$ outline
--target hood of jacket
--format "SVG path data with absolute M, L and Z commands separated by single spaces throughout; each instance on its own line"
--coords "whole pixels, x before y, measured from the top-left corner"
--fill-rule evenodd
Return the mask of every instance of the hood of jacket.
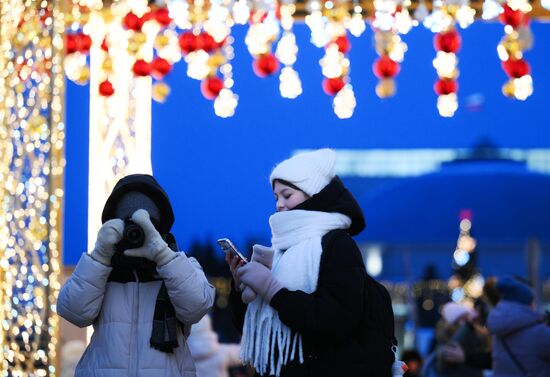
M 338 176 L 335 176 L 328 185 L 324 187 L 321 191 L 294 208 L 295 209 L 314 211 L 318 211 L 330 213 L 339 213 L 348 216 L 352 221 L 348 233 L 353 236 L 359 234 L 366 226 L 364 216 L 360 206 Z
M 131 174 L 119 180 L 107 200 L 102 215 L 102 224 L 109 220 L 115 218 L 116 205 L 122 196 L 127 193 L 133 191 L 141 192 L 151 198 L 160 210 L 161 218 L 157 228 L 160 234 L 165 234 L 169 233 L 175 219 L 171 204 L 167 194 L 155 179 L 155 178 L 147 174 Z
M 487 327 L 493 335 L 500 336 L 506 336 L 533 326 L 542 322 L 542 316 L 528 306 L 514 302 L 501 300 L 489 315 L 487 322 Z

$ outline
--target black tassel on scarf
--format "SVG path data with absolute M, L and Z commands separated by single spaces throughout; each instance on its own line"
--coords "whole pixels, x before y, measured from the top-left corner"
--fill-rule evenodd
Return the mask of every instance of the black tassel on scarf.
M 151 337 L 150 342 L 151 347 L 163 352 L 172 353 L 174 348 L 178 347 L 177 334 L 177 320 L 174 308 L 169 298 L 166 286 L 163 282 L 158 295 L 155 308 Z
M 163 352 L 172 353 L 174 349 L 178 347 L 177 335 L 178 321 L 175 315 L 175 310 L 170 300 L 165 283 L 163 281 L 156 299 L 150 342 L 151 347 Z M 128 257 L 122 254 L 123 250 L 114 254 L 111 262 L 113 269 L 107 281 L 122 283 L 135 282 L 137 277 L 139 282 L 147 282 L 160 280 L 156 270 L 156 264 L 148 259 Z M 178 248 L 174 236 L 169 232 L 164 238 L 170 248 L 178 253 Z

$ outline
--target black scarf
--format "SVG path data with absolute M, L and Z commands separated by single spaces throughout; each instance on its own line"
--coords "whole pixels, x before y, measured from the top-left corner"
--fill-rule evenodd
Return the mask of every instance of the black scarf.
M 172 353 L 174 348 L 178 347 L 177 334 L 177 327 L 178 321 L 175 315 L 175 310 L 170 300 L 165 283 L 163 281 L 156 299 L 150 343 L 151 347 L 163 352 Z M 122 254 L 123 250 L 117 250 L 111 261 L 113 269 L 107 281 L 122 283 L 133 282 L 148 282 L 160 280 L 156 268 L 156 263 L 145 258 L 139 258 L 129 257 Z M 173 235 L 170 233 L 163 237 L 171 249 L 178 253 L 177 245 Z

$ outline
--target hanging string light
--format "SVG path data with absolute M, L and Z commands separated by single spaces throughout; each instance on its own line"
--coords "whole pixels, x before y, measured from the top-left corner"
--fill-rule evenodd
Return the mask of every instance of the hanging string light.
M 311 0 L 310 5 L 312 12 L 309 24 L 312 34 L 312 41 L 316 46 L 324 42 L 325 54 L 319 61 L 324 79 L 322 83 L 323 89 L 327 95 L 333 96 L 333 111 L 341 119 L 346 119 L 352 116 L 356 105 L 356 101 L 350 77 L 350 62 L 347 56 L 352 46 L 347 34 L 346 26 L 351 22 L 346 2 L 332 1 L 327 1 L 322 4 Z
M 259 77 L 266 77 L 275 73 L 279 67 L 279 62 L 276 56 L 272 52 L 272 46 L 279 36 L 280 29 L 276 5 L 274 1 L 264 0 L 255 3 L 255 8 L 252 9 L 249 21 L 250 25 L 246 35 L 245 42 L 251 55 L 254 59 L 252 67 L 255 74 Z
M 130 1 L 131 5 L 121 19 L 112 17 L 112 7 L 122 8 L 123 1 L 105 5 L 99 0 L 72 0 L 66 15 L 66 57 L 64 64 L 68 78 L 79 84 L 86 84 L 90 74 L 88 65 L 91 46 L 95 43 L 101 44 L 104 56 L 103 79 L 98 84 L 98 92 L 106 98 L 115 94 L 117 87 L 112 78 L 112 62 L 109 29 L 99 41 L 94 41 L 93 31 L 88 24 L 91 4 L 105 9 L 106 23 L 119 22 L 124 26 L 127 51 L 133 58 L 130 68 L 136 78 L 145 78 L 152 83 L 152 98 L 160 102 L 165 101 L 170 90 L 164 79 L 182 56 L 187 64 L 187 76 L 201 81 L 200 89 L 204 97 L 214 101 L 214 110 L 222 117 L 233 116 L 239 98 L 232 90 L 234 81 L 231 63 L 234 53 L 232 46 L 231 29 L 236 24 L 250 23 L 245 40 L 249 51 L 254 58 L 252 68 L 257 76 L 266 77 L 276 73 L 282 64 L 279 80 L 281 96 L 294 99 L 302 93 L 302 83 L 294 67 L 297 58 L 298 46 L 292 29 L 297 11 L 295 0 L 264 0 L 253 2 L 246 0 L 198 0 L 191 2 L 184 0 Z M 351 45 L 348 33 L 358 38 L 365 30 L 365 16 L 371 13 L 376 52 L 380 57 L 373 63 L 373 71 L 380 81 L 376 87 L 376 94 L 383 99 L 396 93 L 395 78 L 399 72 L 407 47 L 401 37 L 420 22 L 435 33 L 437 55 L 433 62 L 438 74 L 434 89 L 438 97 L 437 105 L 440 115 L 448 117 L 453 116 L 458 107 L 458 64 L 457 53 L 462 41 L 456 27 L 467 28 L 474 20 L 476 13 L 468 0 L 436 0 L 431 3 L 431 13 L 424 0 L 418 0 L 412 18 L 409 10 L 412 0 L 373 0 L 373 8 L 359 0 L 310 0 L 299 10 L 311 32 L 311 41 L 315 46 L 324 48 L 324 55 L 320 62 L 324 77 L 322 89 L 333 98 L 334 111 L 338 117 L 345 118 L 352 116 L 356 102 L 350 78 L 350 62 L 348 55 Z M 510 78 L 503 88 L 504 94 L 524 101 L 532 92 L 532 81 L 529 64 L 523 59 L 523 53 L 533 45 L 527 15 L 532 8 L 527 0 L 508 0 L 503 6 L 499 0 L 484 0 L 480 14 L 485 19 L 499 18 L 504 23 L 506 33 L 498 48 L 504 70 Z M 18 66 L 25 72 L 23 61 Z
M 279 77 L 280 82 L 279 89 L 282 97 L 292 99 L 298 97 L 302 92 L 302 85 L 298 74 L 292 66 L 297 60 L 298 47 L 296 43 L 296 38 L 292 30 L 294 20 L 293 16 L 295 12 L 296 8 L 294 1 L 285 1 L 280 7 L 279 12 L 281 25 L 284 31 L 282 36 L 278 43 L 276 53 L 276 57 L 284 66 Z
M 373 72 L 381 80 L 376 87 L 376 94 L 381 98 L 385 98 L 393 96 L 396 90 L 394 78 L 399 72 L 401 63 L 408 46 L 401 39 L 400 34 L 407 34 L 418 22 L 412 19 L 409 13 L 410 0 L 401 1 L 387 0 L 374 0 L 375 11 L 372 23 L 375 34 L 374 38 L 376 51 L 380 58 L 376 60 L 373 66 Z
M 533 40 L 529 24 L 529 18 L 528 14 L 533 8 L 527 0 L 509 0 L 502 6 L 502 12 L 499 16 L 499 20 L 505 25 L 504 29 L 505 33 L 497 48 L 502 67 L 509 79 L 503 86 L 502 91 L 504 95 L 513 98 L 524 101 L 533 93 L 533 82 L 530 72 L 530 66 L 523 56 L 524 51 L 531 49 L 533 44 Z
M 436 57 L 433 61 L 433 65 L 437 72 L 439 79 L 434 85 L 434 91 L 438 95 L 437 106 L 440 115 L 444 117 L 452 117 L 458 108 L 458 96 L 457 98 L 458 86 L 457 79 L 459 74 L 457 53 L 461 46 L 462 41 L 459 33 L 456 27 L 456 24 L 463 28 L 467 27 L 474 21 L 475 11 L 470 5 L 468 0 L 460 0 L 456 2 L 445 2 L 441 0 L 437 0 L 433 2 L 433 9 L 431 14 L 425 17 L 423 24 L 435 33 L 434 38 L 434 47 L 437 52 Z

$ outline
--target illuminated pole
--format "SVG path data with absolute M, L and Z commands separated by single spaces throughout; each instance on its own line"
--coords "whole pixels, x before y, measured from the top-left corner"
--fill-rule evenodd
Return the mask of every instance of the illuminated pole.
M 93 42 L 90 57 L 90 117 L 88 227 L 88 250 L 92 250 L 101 222 L 101 213 L 105 202 L 117 181 L 125 175 L 135 173 L 151 173 L 151 78 L 135 78 L 131 69 L 134 60 L 129 52 L 128 31 L 123 28 L 121 19 L 130 10 L 146 10 L 147 1 L 118 2 L 102 12 L 93 12 L 88 25 Z M 107 97 L 99 95 L 97 87 L 108 76 L 115 90 L 114 95 Z M 100 49 L 101 43 L 107 35 L 109 46 L 109 55 Z M 152 41 L 142 47 L 152 52 Z
M 33 0 L 1 0 L 0 5 L 0 244 L 1 299 L 0 318 L 2 324 L 0 365 L 5 376 L 58 376 L 57 348 L 59 323 L 55 308 L 59 291 L 62 231 L 64 151 L 65 127 L 63 120 L 64 79 L 62 66 L 63 52 L 63 15 L 58 1 Z

